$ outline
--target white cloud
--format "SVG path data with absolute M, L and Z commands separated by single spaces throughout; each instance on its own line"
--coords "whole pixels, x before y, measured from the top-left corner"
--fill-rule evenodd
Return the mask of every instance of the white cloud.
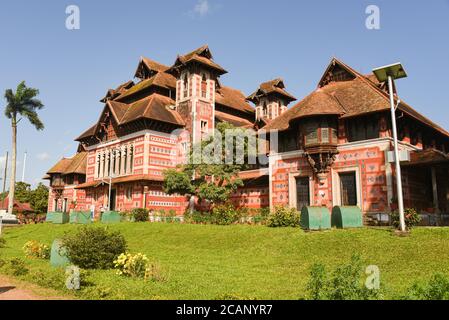
M 41 161 L 45 161 L 49 159 L 50 157 L 50 155 L 46 152 L 41 152 L 43 153 L 39 153 L 37 156 L 37 159 Z
M 187 14 L 191 17 L 193 18 L 198 17 L 203 17 L 208 15 L 216 11 L 221 8 L 221 4 L 212 3 L 212 0 L 197 0 L 192 10 L 190 10 Z
M 198 0 L 198 1 L 195 5 L 194 10 L 193 10 L 195 14 L 197 14 L 201 16 L 204 16 L 210 13 L 211 8 L 210 7 L 208 0 Z

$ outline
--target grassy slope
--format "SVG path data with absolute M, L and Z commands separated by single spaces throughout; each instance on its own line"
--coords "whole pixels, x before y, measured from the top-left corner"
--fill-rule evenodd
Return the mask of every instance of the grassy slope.
M 122 231 L 128 241 L 131 252 L 143 252 L 169 272 L 169 280 L 164 283 L 147 282 L 119 277 L 112 271 L 95 271 L 92 278 L 94 282 L 104 288 L 113 288 L 118 298 L 137 299 L 161 298 L 166 299 L 213 299 L 226 294 L 233 294 L 261 299 L 296 299 L 303 296 L 311 264 L 321 262 L 332 268 L 337 264 L 346 263 L 353 253 L 360 253 L 367 265 L 374 264 L 380 267 L 382 284 L 386 286 L 386 298 L 396 297 L 415 281 L 428 279 L 433 272 L 449 273 L 449 228 L 416 228 L 410 237 L 404 238 L 395 237 L 386 229 L 335 230 L 316 233 L 307 233 L 294 228 L 274 229 L 261 226 L 232 226 L 228 227 L 193 225 L 135 223 L 123 223 L 109 228 Z M 26 241 L 33 239 L 49 244 L 66 231 L 79 228 L 73 225 L 55 225 L 47 224 L 28 226 L 6 230 L 7 248 L 0 249 L 0 254 L 4 257 L 23 256 L 22 247 Z M 59 272 L 51 269 L 47 261 L 27 260 L 32 272 L 27 280 L 36 281 L 32 277 L 33 272 L 39 270 L 46 273 Z

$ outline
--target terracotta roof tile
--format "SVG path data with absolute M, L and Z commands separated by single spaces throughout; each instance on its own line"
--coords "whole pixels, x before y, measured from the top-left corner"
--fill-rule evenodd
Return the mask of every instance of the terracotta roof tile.
M 270 122 L 268 124 L 264 129 L 267 130 L 278 130 L 282 131 L 288 129 L 291 121 L 301 118 L 310 116 L 327 114 L 332 115 L 340 115 L 345 113 L 345 110 L 331 94 L 322 89 L 318 89 L 299 102 L 294 106 L 281 115 Z
M 247 98 L 250 101 L 254 101 L 252 102 L 257 103 L 258 99 L 263 96 L 266 96 L 272 94 L 277 94 L 282 96 L 286 98 L 291 102 L 297 100 L 294 96 L 290 94 L 285 90 L 285 86 L 283 81 L 280 77 L 276 79 L 262 83 L 259 87 L 259 89 Z
M 245 96 L 241 91 L 226 86 L 222 86 L 217 90 L 215 98 L 216 98 L 216 104 L 223 105 L 227 107 L 248 113 L 255 114 L 255 109 L 251 105 L 247 103 Z
M 144 118 L 151 119 L 183 126 L 185 123 L 181 117 L 176 111 L 169 107 L 175 105 L 175 101 L 168 97 L 157 94 L 153 94 L 146 98 L 133 103 L 128 106 L 128 109 L 122 118 L 119 123 L 121 125 L 135 120 L 140 118 Z
M 62 174 L 65 172 L 72 162 L 72 159 L 68 158 L 62 158 L 58 163 L 53 166 L 47 173 L 48 174 Z
M 215 111 L 215 118 L 222 122 L 227 122 L 237 127 L 243 127 L 248 128 L 253 127 L 253 123 L 245 119 L 219 111 Z
M 71 161 L 70 165 L 66 169 L 63 174 L 67 175 L 68 174 L 86 174 L 87 158 L 87 152 L 78 152 L 74 157 L 70 159 Z
M 120 101 L 124 98 L 132 95 L 142 91 L 147 88 L 152 86 L 156 86 L 168 89 L 172 89 L 172 90 L 176 89 L 176 79 L 173 75 L 163 72 L 159 72 L 154 75 L 150 78 L 143 80 L 135 85 L 131 88 L 116 98 L 115 100 Z

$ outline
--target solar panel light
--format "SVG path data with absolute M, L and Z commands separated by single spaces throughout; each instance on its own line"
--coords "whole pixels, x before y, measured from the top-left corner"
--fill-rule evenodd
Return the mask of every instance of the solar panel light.
M 399 105 L 399 99 L 396 106 L 395 104 L 394 93 L 394 80 L 408 77 L 401 63 L 396 63 L 374 69 L 372 70 L 379 82 L 388 82 L 389 95 L 391 114 L 392 129 L 394 146 L 394 153 L 396 177 L 397 194 L 400 224 L 400 228 L 402 232 L 406 231 L 404 212 L 404 208 L 403 197 L 401 173 L 397 132 L 396 121 L 396 109 Z
M 394 79 L 398 79 L 407 77 L 407 74 L 405 70 L 400 62 L 397 63 L 373 69 L 373 73 L 374 73 L 379 82 L 383 82 L 387 81 L 389 76 L 390 76 Z

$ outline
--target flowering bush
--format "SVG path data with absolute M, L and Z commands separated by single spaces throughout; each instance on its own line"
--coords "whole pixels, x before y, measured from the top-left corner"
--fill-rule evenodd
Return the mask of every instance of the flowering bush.
M 23 245 L 23 250 L 25 254 L 27 257 L 31 257 L 43 259 L 49 259 L 50 257 L 50 250 L 49 246 L 46 245 L 34 240 L 33 240 L 26 242 L 24 246 Z
M 150 279 L 156 281 L 164 281 L 165 277 L 162 273 L 158 265 L 150 263 L 146 255 L 139 253 L 134 255 L 129 253 L 122 253 L 114 262 L 115 267 L 117 270 L 117 274 L 131 277 L 142 278 L 146 280 Z
M 114 262 L 114 266 L 118 269 L 117 272 L 118 275 L 123 275 L 133 277 L 145 277 L 145 272 L 149 263 L 149 261 L 146 255 L 140 253 L 133 255 L 129 253 L 122 253 Z

